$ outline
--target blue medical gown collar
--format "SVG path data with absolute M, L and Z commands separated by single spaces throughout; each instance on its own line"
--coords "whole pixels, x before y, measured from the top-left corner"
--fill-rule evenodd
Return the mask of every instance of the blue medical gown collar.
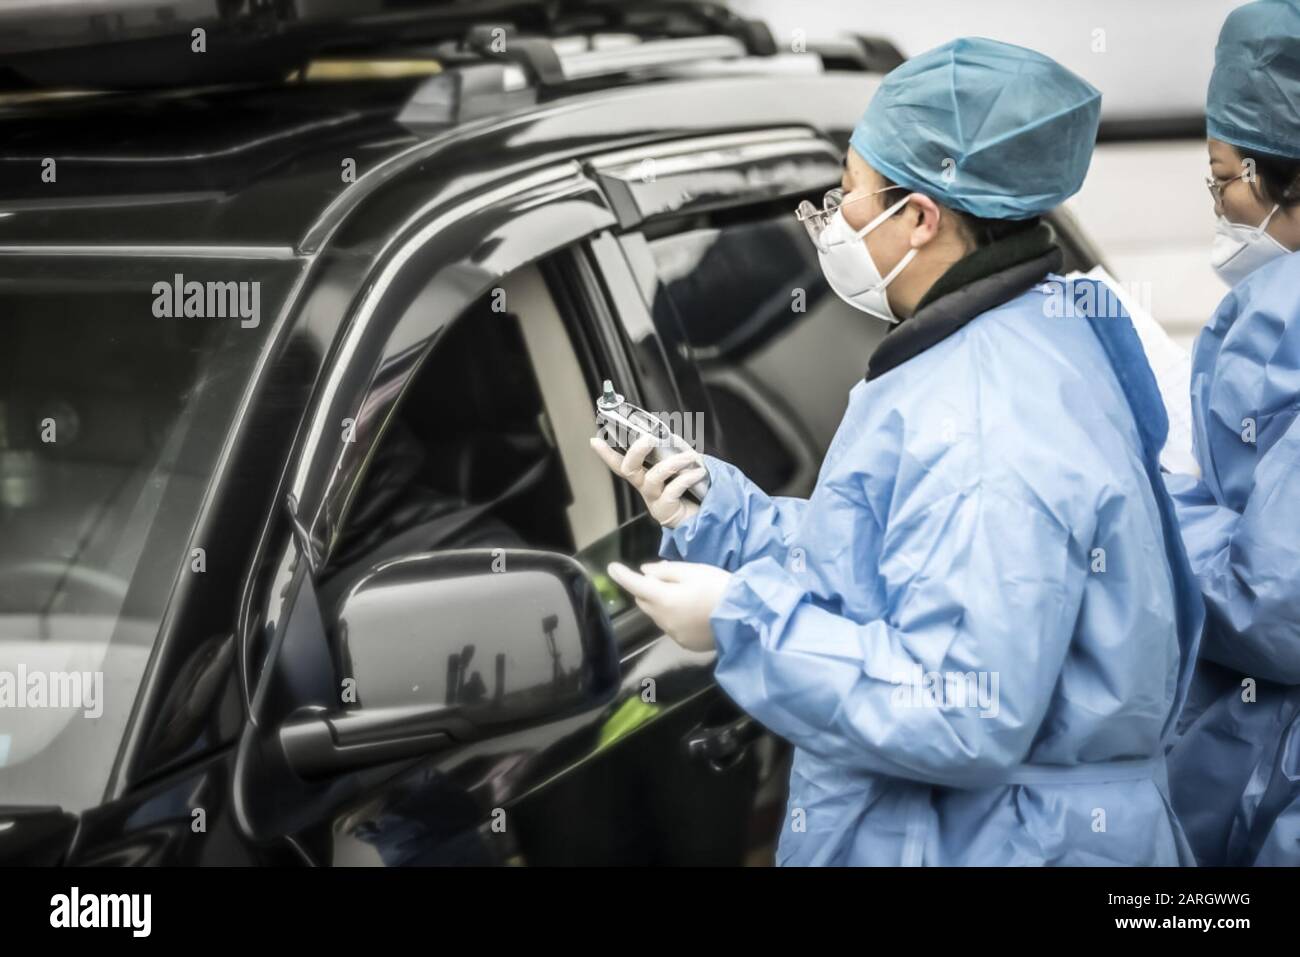
M 891 331 L 876 348 L 869 359 L 865 379 L 870 381 L 899 366 L 945 339 L 982 314 L 1019 296 L 1062 267 L 1063 255 L 1059 247 L 1051 245 L 1047 250 L 1031 259 L 1007 267 L 969 283 L 931 302 Z M 1001 244 L 995 242 L 988 249 Z

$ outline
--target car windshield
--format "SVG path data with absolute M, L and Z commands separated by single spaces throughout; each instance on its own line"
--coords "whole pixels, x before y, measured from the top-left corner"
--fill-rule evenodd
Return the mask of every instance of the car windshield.
M 76 812 L 101 801 L 171 591 L 179 574 L 202 571 L 202 557 L 189 537 L 284 288 L 266 264 L 206 259 L 180 261 L 8 255 L 0 257 L 0 634 L 0 805 L 52 805 Z

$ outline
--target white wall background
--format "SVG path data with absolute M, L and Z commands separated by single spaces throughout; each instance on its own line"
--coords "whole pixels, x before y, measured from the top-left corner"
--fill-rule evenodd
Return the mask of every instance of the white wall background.
M 740 14 L 764 20 L 772 30 L 779 45 L 787 45 L 797 29 L 812 39 L 844 32 L 879 35 L 892 40 L 906 56 L 914 55 L 962 35 L 983 36 L 1030 47 L 1051 56 L 1102 90 L 1105 114 L 1112 118 L 1200 112 L 1213 61 L 1213 49 L 1223 18 L 1243 0 L 729 0 L 728 6 Z M 1103 31 L 1104 51 L 1093 52 L 1096 30 Z

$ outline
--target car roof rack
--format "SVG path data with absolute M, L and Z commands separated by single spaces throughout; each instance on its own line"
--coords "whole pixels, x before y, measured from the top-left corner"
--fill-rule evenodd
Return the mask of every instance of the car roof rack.
M 656 40 L 569 52 L 558 51 L 556 43 L 543 39 L 508 40 L 506 58 L 520 63 L 539 86 L 546 87 L 562 86 L 579 80 L 626 74 L 649 68 L 660 68 L 712 59 L 733 59 L 746 57 L 748 52 L 742 41 L 732 36 L 719 35 Z
M 554 31 L 562 34 L 567 20 L 578 16 L 589 23 L 588 32 L 620 32 L 638 35 L 645 39 L 695 36 L 730 37 L 740 42 L 749 56 L 772 56 L 778 52 L 770 30 L 764 21 L 742 17 L 721 3 L 710 0 L 567 0 L 561 0 L 553 7 L 557 12 L 552 24 Z
M 465 37 L 465 47 L 485 58 L 508 59 L 521 65 L 534 83 L 543 88 L 561 86 L 576 80 L 631 72 L 639 68 L 664 66 L 707 59 L 731 59 L 741 57 L 772 57 L 778 52 L 771 32 L 764 22 L 743 18 L 721 4 L 696 0 L 620 0 L 587 0 L 575 3 L 556 3 L 543 33 L 516 34 L 511 25 L 484 22 L 471 29 Z M 586 34 L 621 34 L 641 38 L 642 42 L 610 49 L 597 49 L 561 54 L 556 47 L 577 28 Z
M 646 69 L 687 72 L 805 69 L 810 52 L 825 68 L 886 72 L 904 59 L 888 41 L 874 37 L 809 42 L 805 50 L 780 50 L 764 21 L 744 17 L 716 0 L 419 0 L 351 0 L 348 6 L 311 0 L 224 0 L 219 17 L 187 0 L 69 0 L 26 0 L 11 10 L 0 1 L 0 89 L 26 94 L 54 90 L 164 90 L 229 83 L 271 83 L 302 79 L 309 64 L 323 60 L 367 61 L 427 59 L 443 71 L 487 63 L 491 68 L 443 84 L 457 87 L 459 100 L 472 91 L 479 99 L 478 109 L 486 110 L 493 97 L 501 103 L 593 78 Z M 202 25 L 221 57 L 195 57 L 189 53 L 190 32 Z M 590 43 L 618 36 L 634 41 L 617 52 Z
M 707 61 L 736 61 L 748 59 L 749 52 L 742 41 L 732 36 L 699 36 L 570 49 L 558 39 L 507 36 L 500 51 L 477 62 L 462 63 L 428 78 L 415 91 L 399 115 L 398 122 L 411 127 L 453 124 L 534 104 L 541 92 L 595 78 L 694 65 Z M 782 57 L 771 57 L 774 63 Z
M 476 25 L 495 24 L 521 32 L 512 46 L 536 83 L 557 83 L 561 79 L 543 45 L 531 39 L 548 40 L 576 33 L 621 32 L 650 40 L 713 36 L 731 37 L 743 44 L 748 56 L 770 56 L 777 51 L 765 24 L 742 17 L 714 0 L 421 0 L 350 0 L 350 6 L 331 0 L 223 0 L 218 4 L 171 0 L 25 0 L 12 10 L 0 0 L 0 88 L 17 90 L 77 88 L 98 89 L 164 89 L 231 82 L 277 82 L 318 56 L 384 53 L 446 41 L 461 42 Z M 222 50 L 221 56 L 195 57 L 190 52 L 191 31 L 202 27 L 212 48 Z
M 545 22 L 530 21 L 527 32 L 517 31 L 512 23 L 487 20 L 472 25 L 444 63 L 447 69 L 425 81 L 411 97 L 397 120 L 410 127 L 453 124 L 535 103 L 542 94 L 595 78 L 649 72 L 680 75 L 704 70 L 741 71 L 760 65 L 772 72 L 819 72 L 823 69 L 847 69 L 884 74 L 906 59 L 893 43 L 880 37 L 859 35 L 811 42 L 803 53 L 781 52 L 765 22 L 743 18 L 721 4 L 703 0 L 559 0 L 543 7 Z

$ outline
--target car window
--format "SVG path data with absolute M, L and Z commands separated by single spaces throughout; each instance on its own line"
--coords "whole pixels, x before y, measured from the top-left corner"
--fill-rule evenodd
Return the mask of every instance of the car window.
M 581 557 L 598 554 L 638 561 L 652 557 L 659 541 L 657 529 L 649 542 L 638 520 L 619 516 L 613 473 L 589 450 L 599 372 L 584 366 L 573 341 L 572 318 L 562 316 L 539 268 L 531 265 L 514 273 L 448 325 L 407 391 L 378 446 L 334 552 L 320 576 L 323 601 L 330 603 L 377 561 L 399 554 L 450 548 L 538 548 Z M 604 585 L 608 608 L 615 613 L 627 607 L 610 583 Z M 619 541 L 637 552 L 619 552 Z
M 657 279 L 652 308 L 659 333 L 696 361 L 720 429 L 724 455 L 769 493 L 806 494 L 847 405 L 849 389 L 864 376 L 869 355 L 886 331 L 885 324 L 851 308 L 831 292 L 821 273 L 814 248 L 792 214 L 796 201 L 791 201 L 658 226 L 645 237 Z
M 77 812 L 100 801 L 175 579 L 193 560 L 188 541 L 210 478 L 288 282 L 276 269 L 247 262 L 193 261 L 11 259 L 0 270 L 0 580 L 0 805 L 55 805 Z M 220 316 L 195 314 L 208 311 L 208 284 L 235 281 L 258 284 L 257 322 L 253 324 L 252 286 L 241 287 L 249 318 L 241 321 L 239 301 Z M 186 283 L 203 288 L 202 303 L 186 312 Z

